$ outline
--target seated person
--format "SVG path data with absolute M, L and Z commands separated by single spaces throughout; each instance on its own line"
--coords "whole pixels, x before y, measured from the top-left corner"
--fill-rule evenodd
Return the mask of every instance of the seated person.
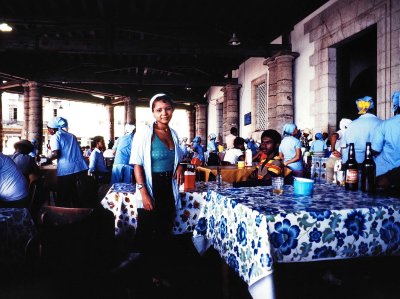
M 322 133 L 319 133 L 315 134 L 315 141 L 312 142 L 310 149 L 310 151 L 314 153 L 319 152 L 325 152 L 327 148 L 325 141 L 324 142 Z
M 29 181 L 29 175 L 39 175 L 39 168 L 37 165 L 34 157 L 30 155 L 30 154 L 34 148 L 33 144 L 28 140 L 20 140 L 14 144 L 15 151 L 11 158 L 17 166 L 17 167 Z
M 201 144 L 201 137 L 197 136 L 193 139 L 192 148 L 193 152 L 194 152 L 193 158 L 198 158 L 196 159 L 200 160 L 200 165 L 204 165 L 205 161 L 204 150 L 202 145 Z
M 212 133 L 209 136 L 209 141 L 207 145 L 207 150 L 208 154 L 207 165 L 212 166 L 219 165 L 220 163 L 219 157 L 217 153 L 216 134 Z
M 0 152 L 0 208 L 9 207 L 25 207 L 27 203 L 27 198 L 29 193 L 27 180 L 10 157 L 7 156 Z
M 262 159 L 257 167 L 257 179 L 270 181 L 272 176 L 287 176 L 291 173 L 290 168 L 284 167 L 283 163 L 280 159 L 278 150 L 281 140 L 281 136 L 276 130 L 270 129 L 263 132 L 261 136 L 261 143 L 260 147 L 265 157 Z
M 236 137 L 234 140 L 234 148 L 228 149 L 225 154 L 224 159 L 223 161 L 228 162 L 231 164 L 237 164 L 238 161 L 244 161 L 245 159 L 244 153 L 245 149 L 245 141 L 244 139 L 240 137 Z
M 100 182 L 104 183 L 108 183 L 110 178 L 110 172 L 106 166 L 105 161 L 103 154 L 103 149 L 104 151 L 105 145 L 104 138 L 101 136 L 95 136 L 92 141 L 92 147 L 94 148 L 89 158 L 89 174 L 96 174 Z

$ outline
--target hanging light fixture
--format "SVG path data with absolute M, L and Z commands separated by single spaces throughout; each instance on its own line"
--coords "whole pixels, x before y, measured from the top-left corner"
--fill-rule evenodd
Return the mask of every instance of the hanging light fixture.
M 0 31 L 3 32 L 8 32 L 12 31 L 13 28 L 6 23 L 4 23 L 4 22 L 0 24 Z
M 239 43 L 241 43 L 239 39 L 237 38 L 235 33 L 233 33 L 232 37 L 229 39 L 228 44 L 232 46 L 237 46 L 241 44 Z

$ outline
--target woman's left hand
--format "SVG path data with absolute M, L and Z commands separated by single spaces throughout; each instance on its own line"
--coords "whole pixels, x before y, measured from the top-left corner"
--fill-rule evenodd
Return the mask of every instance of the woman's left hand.
M 178 165 L 175 175 L 175 179 L 177 180 L 178 187 L 179 186 L 184 183 L 184 178 L 183 167 L 180 165 Z

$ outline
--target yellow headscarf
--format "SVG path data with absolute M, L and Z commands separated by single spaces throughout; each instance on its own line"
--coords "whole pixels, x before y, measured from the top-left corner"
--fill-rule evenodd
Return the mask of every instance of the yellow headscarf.
M 365 97 L 360 99 L 356 100 L 356 104 L 359 111 L 358 114 L 364 114 L 369 110 L 374 108 L 374 105 L 372 97 L 366 96 Z

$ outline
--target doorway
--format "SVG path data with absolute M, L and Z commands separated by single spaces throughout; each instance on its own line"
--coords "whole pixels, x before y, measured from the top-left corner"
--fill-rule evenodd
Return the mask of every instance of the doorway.
M 337 56 L 337 125 L 342 118 L 348 118 L 353 120 L 359 116 L 355 101 L 365 96 L 371 96 L 374 101 L 375 109 L 377 104 L 376 98 L 377 92 L 377 31 L 376 24 L 346 40 L 337 45 L 336 58 Z

